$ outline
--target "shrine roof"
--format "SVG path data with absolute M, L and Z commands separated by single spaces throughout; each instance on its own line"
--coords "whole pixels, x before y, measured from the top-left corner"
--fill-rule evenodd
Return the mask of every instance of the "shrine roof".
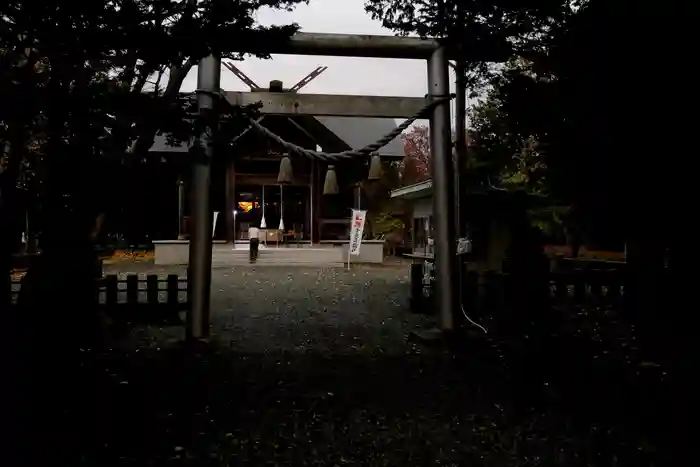
M 548 202 L 545 197 L 538 195 L 528 194 L 521 190 L 513 191 L 509 191 L 479 183 L 470 186 L 468 190 L 471 195 L 486 195 L 500 199 L 509 200 L 518 198 L 526 198 L 531 202 Z M 394 189 L 390 193 L 390 198 L 395 198 L 411 200 L 429 198 L 433 197 L 433 184 L 431 178 L 424 181 Z
M 427 198 L 432 197 L 433 192 L 432 187 L 432 180 L 429 179 L 424 181 L 401 187 L 390 192 L 390 197 L 393 198 L 414 199 Z
M 345 117 L 314 117 L 341 139 L 346 142 L 351 149 L 360 149 L 378 140 L 395 129 L 397 126 L 395 119 L 377 118 Z M 403 145 L 398 137 L 378 151 L 382 156 L 403 158 L 404 154 Z

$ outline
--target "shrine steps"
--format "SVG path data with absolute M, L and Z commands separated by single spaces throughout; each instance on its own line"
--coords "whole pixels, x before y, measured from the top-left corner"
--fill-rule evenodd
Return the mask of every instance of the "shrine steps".
M 269 246 L 259 250 L 257 261 L 251 265 L 249 261 L 249 251 L 246 245 L 236 245 L 236 249 L 227 244 L 227 248 L 214 248 L 212 256 L 212 267 L 241 266 L 251 266 L 255 267 L 266 266 L 300 266 L 323 267 L 343 267 L 343 252 L 340 248 L 326 247 L 315 248 L 309 247 L 298 247 L 294 246 L 284 247 Z

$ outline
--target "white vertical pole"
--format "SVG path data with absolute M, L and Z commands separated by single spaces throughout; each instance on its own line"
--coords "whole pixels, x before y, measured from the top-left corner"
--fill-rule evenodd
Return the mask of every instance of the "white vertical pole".
M 185 191 L 184 180 L 180 177 L 178 180 L 178 240 L 181 240 L 185 238 L 184 233 L 184 226 L 183 219 L 184 213 Z
M 266 229 L 267 225 L 265 217 L 265 184 L 261 185 L 262 201 L 262 215 L 261 222 L 259 227 L 262 229 Z
M 351 257 L 350 250 L 351 252 L 352 234 L 352 229 L 354 217 L 354 212 L 351 208 L 351 217 L 350 234 L 348 244 L 347 253 L 348 257 L 347 262 L 347 269 L 350 270 L 350 265 Z
M 280 237 L 282 238 L 278 238 L 277 246 L 279 247 L 280 240 L 284 240 L 284 232 L 285 228 L 283 218 L 283 212 L 284 208 L 283 203 L 283 186 L 284 185 L 280 184 L 280 220 L 278 228 Z
M 284 211 L 283 202 L 283 185 L 280 185 L 280 230 L 283 230 L 284 227 L 283 222 L 283 209 Z
M 311 246 L 313 246 L 314 237 L 313 236 L 313 232 L 314 224 L 313 226 L 314 218 L 314 199 L 315 177 L 315 159 L 312 159 L 311 162 L 310 188 L 310 218 L 309 222 L 310 232 L 310 238 Z

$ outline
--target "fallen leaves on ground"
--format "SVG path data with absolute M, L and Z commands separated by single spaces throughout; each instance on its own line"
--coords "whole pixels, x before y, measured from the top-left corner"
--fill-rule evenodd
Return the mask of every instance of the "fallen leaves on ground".
M 107 259 L 112 260 L 150 260 L 154 258 L 154 252 L 150 250 L 117 250 Z
M 20 281 L 24 276 L 26 274 L 26 270 L 22 269 L 23 270 L 17 269 L 12 271 L 12 276 L 11 274 L 12 281 Z

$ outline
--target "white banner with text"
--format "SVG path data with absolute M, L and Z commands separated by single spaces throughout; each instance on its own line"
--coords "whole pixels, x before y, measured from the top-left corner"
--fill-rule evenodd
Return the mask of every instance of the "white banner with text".
M 359 256 L 360 251 L 367 210 L 352 210 L 349 250 L 349 255 Z

